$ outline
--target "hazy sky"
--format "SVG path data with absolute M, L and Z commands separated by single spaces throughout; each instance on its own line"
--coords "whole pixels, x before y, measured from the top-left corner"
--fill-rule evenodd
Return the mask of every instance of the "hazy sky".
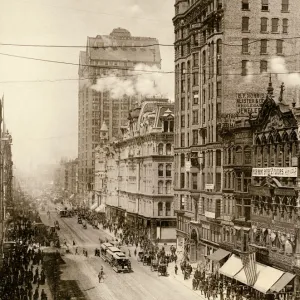
M 37 164 L 52 163 L 58 160 L 63 156 L 73 158 L 77 157 L 77 128 L 78 84 L 76 80 L 79 67 L 15 58 L 1 55 L 4 53 L 39 58 L 78 63 L 79 48 L 55 48 L 17 47 L 0 45 L 0 97 L 4 93 L 5 101 L 5 115 L 7 127 L 11 132 L 13 137 L 13 159 L 18 170 L 28 171 Z M 174 11 L 174 0 L 51 0 L 5 0 L 1 2 L 0 19 L 0 43 L 58 45 L 85 45 L 87 36 L 95 36 L 99 34 L 110 34 L 113 28 L 120 27 L 128 29 L 133 36 L 146 36 L 158 38 L 160 43 L 167 44 L 173 44 L 173 34 L 172 19 Z M 174 70 L 173 62 L 174 58 L 172 47 L 161 47 L 162 63 L 163 70 L 170 71 Z M 76 79 L 67 81 L 55 82 L 9 82 L 15 81 L 54 80 L 59 79 Z M 167 81 L 172 91 L 174 82 L 172 76 Z

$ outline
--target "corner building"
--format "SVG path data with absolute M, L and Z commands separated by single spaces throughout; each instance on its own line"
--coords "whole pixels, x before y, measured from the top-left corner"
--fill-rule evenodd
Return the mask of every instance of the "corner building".
M 297 34 L 298 22 L 297 15 L 300 11 L 300 2 L 296 0 L 251 0 L 227 1 L 217 0 L 211 1 L 175 0 L 175 15 L 173 19 L 175 38 L 175 161 L 174 193 L 178 224 L 177 233 L 178 248 L 188 252 L 192 261 L 204 260 L 205 257 L 219 247 L 221 223 L 224 210 L 222 193 L 223 183 L 223 159 L 221 139 L 217 132 L 218 119 L 225 114 L 236 114 L 240 116 L 256 115 L 266 96 L 265 87 L 268 83 L 268 73 L 271 69 L 269 58 L 276 56 L 285 58 L 286 67 L 290 72 L 298 69 L 298 59 L 297 52 L 298 40 L 294 38 Z M 279 76 L 274 76 L 273 81 L 274 87 L 281 84 Z M 286 93 L 291 100 L 293 91 L 286 87 Z
M 173 153 L 174 131 L 174 104 L 168 103 L 167 99 L 154 99 L 144 100 L 141 105 L 130 111 L 128 124 L 122 127 L 122 138 L 109 143 L 106 137 L 108 129 L 104 123 L 101 130 L 102 136 L 102 147 L 97 147 L 96 182 L 101 205 L 105 204 L 106 217 L 111 222 L 120 225 L 126 222 L 140 234 L 152 239 L 158 239 L 162 242 L 174 242 L 176 238 L 176 220 L 173 199 Z
M 80 52 L 79 59 L 78 126 L 78 152 L 79 174 L 79 193 L 83 194 L 94 190 L 95 147 L 100 143 L 100 130 L 104 120 L 109 128 L 108 135 L 109 141 L 113 138 L 117 138 L 120 133 L 120 128 L 126 121 L 128 116 L 128 112 L 136 101 L 137 97 L 129 97 L 125 96 L 120 99 L 113 99 L 109 90 L 102 92 L 98 92 L 92 88 L 92 85 L 97 83 L 97 79 L 101 77 L 112 76 L 125 76 L 138 64 L 143 64 L 149 66 L 155 66 L 160 68 L 161 62 L 160 52 L 157 39 L 148 37 L 133 37 L 128 30 L 121 28 L 116 28 L 108 35 L 98 35 L 95 37 L 88 37 L 87 42 L 86 51 Z

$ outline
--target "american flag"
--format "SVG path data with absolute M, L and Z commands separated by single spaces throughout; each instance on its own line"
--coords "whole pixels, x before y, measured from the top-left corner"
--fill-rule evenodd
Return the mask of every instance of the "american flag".
M 245 273 L 248 285 L 251 286 L 253 286 L 257 279 L 256 260 L 256 253 L 254 252 L 249 252 L 242 254 L 241 257 L 244 268 Z

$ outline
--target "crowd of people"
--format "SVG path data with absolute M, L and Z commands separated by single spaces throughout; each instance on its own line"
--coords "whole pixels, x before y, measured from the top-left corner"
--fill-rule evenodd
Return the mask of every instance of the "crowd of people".
M 34 243 L 35 238 L 31 223 L 29 220 L 25 220 L 21 223 L 19 222 L 15 223 L 11 231 L 11 233 L 14 238 L 14 243 L 10 243 L 11 247 L 3 254 L 2 266 L 0 272 L 0 299 L 5 300 L 46 300 L 49 298 L 43 288 L 46 278 L 42 265 L 43 257 L 43 252 Z

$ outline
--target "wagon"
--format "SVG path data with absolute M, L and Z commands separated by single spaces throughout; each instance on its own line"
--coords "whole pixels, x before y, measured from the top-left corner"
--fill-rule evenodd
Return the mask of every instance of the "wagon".
M 137 255 L 137 260 L 141 262 L 143 261 L 144 253 L 143 251 L 139 251 Z
M 158 271 L 158 261 L 156 260 L 152 260 L 151 263 L 151 271 Z
M 149 254 L 145 254 L 147 255 L 144 255 L 143 260 L 143 265 L 147 265 L 150 266 L 151 264 L 151 256 Z
M 158 275 L 161 276 L 166 276 L 168 275 L 167 270 L 167 264 L 161 264 L 163 263 L 159 264 L 158 269 Z

